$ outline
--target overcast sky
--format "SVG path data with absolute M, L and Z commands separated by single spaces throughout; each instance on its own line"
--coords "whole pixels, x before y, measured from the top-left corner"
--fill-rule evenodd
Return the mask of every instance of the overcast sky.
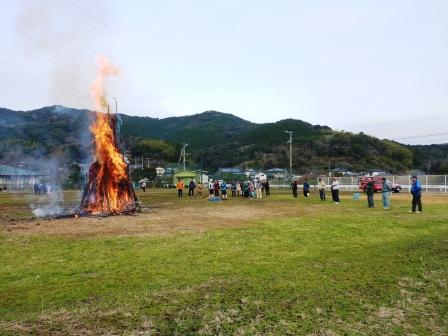
M 92 108 L 88 90 L 94 76 L 95 57 L 103 54 L 121 69 L 120 76 L 109 81 L 110 95 L 118 98 L 120 111 L 126 114 L 159 117 L 186 115 L 212 110 L 230 113 L 255 122 L 269 122 L 287 118 L 301 119 L 316 124 L 325 124 L 337 129 L 359 131 L 408 143 L 440 143 L 448 141 L 448 0 L 383 0 L 321 1 L 317 0 L 241 1 L 186 1 L 112 1 L 0 0 L 0 107 L 25 110 L 56 104 L 82 108 Z

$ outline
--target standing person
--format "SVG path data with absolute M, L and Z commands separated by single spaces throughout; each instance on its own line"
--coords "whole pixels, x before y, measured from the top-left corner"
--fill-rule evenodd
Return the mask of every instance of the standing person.
M 182 179 L 181 179 L 177 182 L 176 186 L 178 193 L 178 197 L 181 198 L 183 197 L 183 193 L 184 183 Z
M 267 181 L 266 179 L 265 184 L 264 182 L 266 196 L 270 196 L 270 187 L 268 179 Z
M 331 189 L 333 202 L 336 204 L 340 204 L 339 193 L 340 186 L 338 180 L 334 177 L 332 178 Z
M 298 186 L 297 180 L 294 180 L 291 184 L 292 191 L 293 193 L 293 197 L 296 198 L 297 198 L 297 194 Z
M 248 198 L 249 196 L 249 184 L 246 180 L 243 185 L 242 191 L 243 189 L 243 194 L 244 198 Z
M 146 185 L 147 187 L 146 181 L 143 180 L 141 183 L 141 187 L 144 193 L 145 191 L 146 193 Z
M 227 185 L 225 181 L 224 180 L 221 184 L 221 189 L 222 199 L 227 199 Z
M 213 187 L 214 189 L 214 195 L 215 197 L 219 197 L 220 184 L 218 180 L 217 179 L 214 183 Z
M 262 184 L 260 180 L 258 178 L 256 181 L 255 179 L 255 183 L 256 197 L 258 199 L 262 199 Z
M 200 183 L 198 183 L 196 187 L 196 191 L 197 191 L 198 198 L 202 198 L 203 185 Z
M 307 179 L 305 177 L 303 185 L 303 193 L 305 198 L 308 198 L 310 191 L 310 185 Z
M 326 183 L 321 179 L 323 178 L 319 178 L 318 182 L 318 186 L 319 194 L 321 201 L 325 201 L 326 199 L 325 191 L 326 189 Z
M 249 194 L 251 199 L 254 199 L 255 193 L 255 187 L 252 181 L 249 181 Z
M 208 184 L 209 194 L 209 198 L 213 197 L 214 193 L 214 183 L 212 179 L 210 179 Z
M 236 186 L 237 197 L 243 196 L 242 195 L 242 183 L 241 181 L 237 181 Z
M 416 175 L 412 176 L 412 180 L 411 193 L 413 197 L 412 200 L 412 209 L 410 212 L 414 213 L 418 213 L 422 212 L 421 191 L 421 184 Z
M 392 186 L 390 182 L 384 177 L 382 179 L 382 198 L 383 208 L 386 210 L 390 208 L 390 197 L 392 190 Z
M 188 187 L 189 190 L 188 195 L 191 198 L 195 197 L 194 196 L 194 192 L 196 185 L 193 179 L 191 179 L 191 180 Z
M 236 197 L 237 183 L 234 181 L 232 181 L 231 187 L 232 197 Z
M 367 196 L 368 203 L 368 207 L 370 208 L 374 208 L 374 181 L 370 179 L 366 185 L 365 191 Z

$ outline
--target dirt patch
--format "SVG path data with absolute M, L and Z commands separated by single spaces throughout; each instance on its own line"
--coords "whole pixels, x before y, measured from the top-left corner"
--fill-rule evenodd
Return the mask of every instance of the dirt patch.
M 271 207 L 257 207 L 249 205 L 233 205 L 229 207 L 215 207 L 199 208 L 195 206 L 178 208 L 173 205 L 168 204 L 154 208 L 148 213 L 143 213 L 132 215 L 101 217 L 88 217 L 57 219 L 37 219 L 19 220 L 12 222 L 4 222 L 0 224 L 0 231 L 15 234 L 30 234 L 57 235 L 76 238 L 84 238 L 108 235 L 118 236 L 139 235 L 160 235 L 174 233 L 204 232 L 209 229 L 239 227 L 246 226 L 255 219 L 270 219 L 279 217 L 278 212 L 273 212 Z M 289 215 L 296 210 L 292 207 L 280 215 Z

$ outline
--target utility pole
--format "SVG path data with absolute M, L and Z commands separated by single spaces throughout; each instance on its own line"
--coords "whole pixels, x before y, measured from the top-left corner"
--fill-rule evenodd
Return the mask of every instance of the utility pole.
M 182 159 L 183 166 L 183 170 L 186 170 L 186 147 L 190 144 L 184 143 L 180 144 L 182 145 L 181 156 L 179 160 L 179 164 L 181 161 Z
M 116 97 L 112 97 L 112 98 L 115 102 L 115 113 L 116 117 L 115 124 L 116 145 L 117 145 L 118 149 L 120 149 L 121 135 L 121 118 L 118 113 L 118 102 Z
M 288 144 L 289 144 L 289 161 L 290 168 L 289 166 L 290 174 L 290 178 L 292 178 L 292 144 L 293 143 L 292 140 L 293 132 L 291 131 L 286 131 L 285 129 L 284 133 L 289 134 L 289 141 L 285 142 Z

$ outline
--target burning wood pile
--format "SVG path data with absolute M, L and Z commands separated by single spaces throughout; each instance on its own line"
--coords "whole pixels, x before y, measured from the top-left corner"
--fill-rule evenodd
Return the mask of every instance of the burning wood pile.
M 104 82 L 106 77 L 117 74 L 117 70 L 104 58 L 100 58 L 97 77 L 91 89 L 95 102 L 95 120 L 90 128 L 93 136 L 94 154 L 94 161 L 89 168 L 88 179 L 83 194 L 80 207 L 79 215 L 93 215 L 128 214 L 136 211 L 138 204 L 130 179 L 128 165 L 119 149 L 118 132 L 118 115 L 110 115 L 109 112 L 105 113 L 108 108 L 104 86 Z

